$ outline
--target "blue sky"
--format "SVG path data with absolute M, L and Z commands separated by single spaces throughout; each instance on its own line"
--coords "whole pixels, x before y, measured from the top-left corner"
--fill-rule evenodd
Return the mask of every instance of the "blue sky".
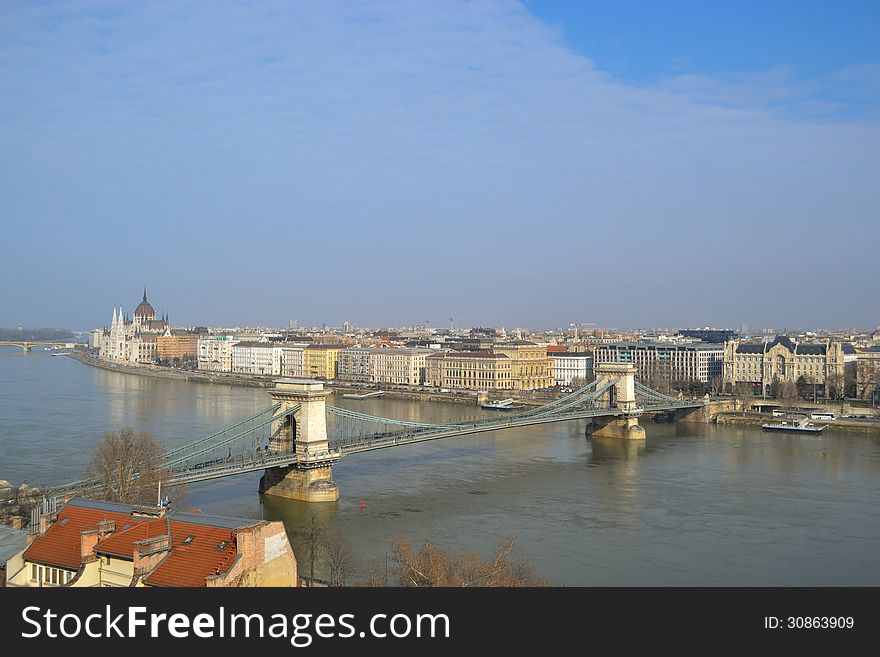
M 878 3 L 298 2 L 75 2 L 0 3 L 0 235 L 0 324 L 84 328 L 107 323 L 114 303 L 132 311 L 146 283 L 155 306 L 177 325 L 308 324 L 352 322 L 361 325 L 448 324 L 550 327 L 583 320 L 610 327 L 709 325 L 794 327 L 873 326 L 879 322 L 880 68 Z

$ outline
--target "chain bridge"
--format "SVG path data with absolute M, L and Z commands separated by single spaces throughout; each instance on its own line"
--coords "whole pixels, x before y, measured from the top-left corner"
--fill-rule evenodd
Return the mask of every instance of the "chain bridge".
M 596 380 L 565 396 L 545 404 L 502 416 L 444 424 L 419 422 L 375 416 L 326 404 L 327 391 L 321 381 L 302 379 L 280 379 L 271 391 L 272 404 L 228 427 L 168 451 L 163 464 L 169 485 L 198 482 L 255 471 L 265 471 L 260 483 L 260 492 L 305 501 L 335 501 L 340 494 L 332 476 L 332 465 L 343 457 L 369 451 L 443 439 L 452 439 L 478 433 L 575 420 L 587 420 L 587 434 L 616 437 L 628 440 L 644 440 L 646 431 L 638 424 L 642 414 L 692 413 L 703 408 L 704 402 L 678 399 L 661 393 L 634 380 L 635 367 L 628 364 L 603 364 L 596 367 Z M 87 479 L 48 489 L 51 495 L 85 494 L 99 486 L 97 481 Z

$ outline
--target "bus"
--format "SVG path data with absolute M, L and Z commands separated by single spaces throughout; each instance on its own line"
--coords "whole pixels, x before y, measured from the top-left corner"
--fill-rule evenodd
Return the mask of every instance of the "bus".
M 810 418 L 814 420 L 827 420 L 832 421 L 836 419 L 835 413 L 831 412 L 811 412 Z

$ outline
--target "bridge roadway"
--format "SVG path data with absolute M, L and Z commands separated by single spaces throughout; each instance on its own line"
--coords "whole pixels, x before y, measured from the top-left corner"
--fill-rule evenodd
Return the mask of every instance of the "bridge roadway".
M 304 468 L 331 465 L 344 456 L 387 448 L 485 432 L 599 417 L 621 417 L 627 415 L 662 412 L 701 407 L 700 402 L 683 402 L 675 404 L 669 403 L 643 406 L 637 413 L 626 412 L 616 408 L 592 408 L 548 416 L 513 417 L 499 420 L 483 420 L 453 425 L 443 429 L 411 429 L 367 436 L 349 443 L 332 442 L 330 450 L 306 455 L 292 452 L 284 453 L 275 453 L 264 451 L 221 459 L 184 468 L 172 469 L 171 484 L 192 483 L 296 464 Z
M 673 398 L 635 382 L 633 392 L 639 396 L 637 402 L 619 406 L 611 401 L 610 392 L 620 384 L 621 377 L 613 376 L 601 383 L 597 380 L 570 394 L 541 406 L 502 418 L 489 418 L 449 424 L 429 424 L 368 415 L 348 409 L 326 406 L 326 412 L 336 420 L 337 435 L 325 444 L 327 449 L 309 452 L 308 442 L 288 451 L 272 451 L 258 433 L 270 426 L 273 432 L 284 426 L 284 418 L 300 411 L 299 402 L 281 410 L 281 403 L 275 403 L 253 415 L 210 435 L 166 452 L 165 464 L 170 474 L 169 484 L 196 482 L 262 470 L 294 465 L 303 470 L 328 467 L 346 455 L 417 443 L 505 429 L 600 417 L 615 418 L 637 417 L 641 414 L 700 408 L 704 403 Z M 96 485 L 95 479 L 85 479 L 61 486 L 45 488 L 47 492 L 58 495 L 92 490 Z
M 33 347 L 46 346 L 55 346 L 64 347 L 69 344 L 75 344 L 71 341 L 0 341 L 0 346 L 14 346 L 22 349 L 25 351 L 30 351 Z

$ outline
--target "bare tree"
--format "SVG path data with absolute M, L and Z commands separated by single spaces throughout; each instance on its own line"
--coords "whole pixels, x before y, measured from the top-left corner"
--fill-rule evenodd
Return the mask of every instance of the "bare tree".
M 105 433 L 95 448 L 86 470 L 87 477 L 97 479 L 101 489 L 100 496 L 109 501 L 127 504 L 136 504 L 155 505 L 158 497 L 159 482 L 167 479 L 167 474 L 162 465 L 164 458 L 164 447 L 148 433 L 135 431 L 131 428 L 124 428 L 117 431 Z
M 428 538 L 418 548 L 414 548 L 407 539 L 399 539 L 392 542 L 392 555 L 397 568 L 396 575 L 401 586 L 430 587 L 510 587 L 547 585 L 544 581 L 537 577 L 529 563 L 514 556 L 515 544 L 513 537 L 505 537 L 500 540 L 489 560 L 473 550 L 456 554 L 439 546 Z
M 326 528 L 313 512 L 310 516 L 310 522 L 308 532 L 305 539 L 305 547 L 308 553 L 309 565 L 309 577 L 312 584 L 314 583 L 315 569 L 315 563 L 321 550 L 324 546 L 324 537 L 326 533 Z
M 782 401 L 786 408 L 790 409 L 795 406 L 799 396 L 797 385 L 794 381 L 787 379 L 779 383 L 779 388 L 777 396 Z
M 735 385 L 734 393 L 737 400 L 740 404 L 742 414 L 745 415 L 747 405 L 753 397 L 753 387 L 750 382 L 738 381 Z
M 343 534 L 334 530 L 330 530 L 325 533 L 323 544 L 327 557 L 330 573 L 330 586 L 346 586 L 347 577 L 356 565 L 355 553 L 351 544 Z

